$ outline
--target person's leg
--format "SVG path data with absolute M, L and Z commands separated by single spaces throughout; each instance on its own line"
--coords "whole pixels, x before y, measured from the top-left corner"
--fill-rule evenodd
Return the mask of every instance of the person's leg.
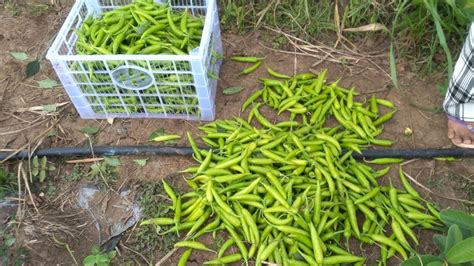
M 468 36 L 454 69 L 454 72 L 450 81 L 448 91 L 443 106 L 448 116 L 448 136 L 455 145 L 466 148 L 474 148 L 474 24 L 472 22 Z

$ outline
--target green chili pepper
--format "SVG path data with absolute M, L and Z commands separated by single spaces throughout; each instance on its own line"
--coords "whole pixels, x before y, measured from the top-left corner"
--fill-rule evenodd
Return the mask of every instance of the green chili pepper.
M 241 75 L 245 75 L 249 74 L 253 72 L 259 68 L 263 62 L 262 61 L 258 61 L 258 62 L 249 67 L 244 69 L 243 71 L 242 69 Z
M 231 60 L 238 62 L 251 63 L 256 63 L 261 61 L 265 58 L 261 58 L 252 56 L 235 56 L 231 57 Z

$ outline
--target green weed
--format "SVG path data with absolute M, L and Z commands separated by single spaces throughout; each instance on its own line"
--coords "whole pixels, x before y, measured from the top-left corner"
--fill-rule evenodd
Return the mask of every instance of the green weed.
M 81 180 L 85 175 L 81 170 L 81 166 L 79 164 L 75 164 L 73 167 L 72 171 L 68 174 L 64 176 L 62 178 L 68 182 L 77 182 Z
M 34 17 L 39 17 L 45 14 L 50 10 L 50 6 L 43 4 L 38 4 L 34 5 L 32 4 L 28 4 L 25 9 L 29 16 Z
M 469 0 L 453 1 L 419 0 L 415 1 L 403 0 L 390 0 L 370 1 L 358 0 L 338 1 L 322 0 L 318 1 L 300 0 L 273 0 L 269 1 L 247 0 L 220 0 L 222 25 L 225 30 L 233 32 L 244 33 L 266 26 L 279 28 L 288 33 L 304 39 L 309 42 L 320 41 L 326 33 L 334 32 L 337 28 L 335 24 L 335 8 L 334 3 L 338 3 L 337 8 L 342 25 L 346 28 L 354 28 L 373 23 L 380 23 L 392 29 L 390 55 L 391 74 L 395 87 L 398 87 L 396 68 L 396 61 L 402 58 L 408 59 L 418 65 L 422 66 L 418 71 L 423 74 L 430 74 L 434 72 L 445 72 L 447 77 L 451 74 L 454 61 L 462 46 L 467 35 L 467 30 L 474 13 L 474 5 Z M 351 40 L 356 40 L 362 37 L 386 33 L 380 32 L 369 32 L 367 33 L 342 33 Z M 447 86 L 439 86 L 441 93 L 445 92 Z M 274 47 L 281 46 L 277 43 L 272 43 Z
M 58 188 L 51 182 L 49 182 L 47 188 L 46 193 L 45 193 L 47 197 L 51 197 L 49 198 L 56 196 L 58 192 Z
M 445 182 L 443 178 L 437 177 L 431 177 L 431 178 L 427 180 L 427 184 L 430 188 L 434 189 L 438 189 L 442 188 L 445 184 Z
M 161 182 L 153 181 L 155 182 L 148 182 L 141 184 L 137 194 L 137 202 L 141 208 L 143 213 L 143 219 L 166 216 L 170 210 L 169 207 L 169 200 L 167 199 Z M 157 235 L 157 228 L 152 225 L 146 225 L 144 226 L 139 226 L 135 236 L 136 240 L 135 248 L 141 252 L 150 254 L 158 248 L 162 252 L 167 252 L 172 249 L 173 245 L 179 240 L 179 236 L 176 234 L 168 234 L 164 236 Z M 166 230 L 167 228 L 162 227 L 161 230 Z
M 452 173 L 448 175 L 448 179 L 450 180 L 450 184 L 452 184 L 454 190 L 458 192 L 467 195 L 464 198 L 470 201 L 474 201 L 474 184 L 470 181 L 468 177 L 465 177 L 455 173 Z M 461 207 L 468 212 L 473 212 L 474 208 L 472 205 L 461 203 Z
M 0 229 L 0 265 L 24 265 L 26 261 L 26 257 L 28 254 L 28 250 L 22 247 L 15 248 L 16 238 L 13 234 L 9 227 L 3 225 Z
M 7 10 L 9 14 L 13 17 L 19 16 L 20 15 L 22 11 L 21 6 L 16 2 L 18 1 L 12 0 L 6 0 L 4 4 L 5 10 Z
M 6 169 L 6 168 L 0 166 L 0 198 L 3 198 L 9 194 L 14 193 L 16 190 L 16 178 L 14 174 Z
M 90 172 L 88 174 L 88 178 L 93 181 L 97 184 L 102 188 L 111 186 L 109 184 L 118 180 L 118 176 L 117 174 L 118 168 L 121 164 L 117 157 L 105 157 L 103 161 L 92 164 L 90 168 Z
M 86 266 L 96 266 L 94 265 L 101 266 L 106 266 L 110 265 L 111 260 L 116 257 L 116 251 L 111 251 L 107 253 L 100 250 L 100 248 L 94 245 L 91 249 L 91 255 L 88 256 L 84 258 L 83 263 Z

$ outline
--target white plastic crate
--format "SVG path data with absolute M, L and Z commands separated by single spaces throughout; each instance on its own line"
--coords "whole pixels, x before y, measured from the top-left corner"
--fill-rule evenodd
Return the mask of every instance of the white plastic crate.
M 221 57 L 223 53 L 216 0 L 173 0 L 169 1 L 173 9 L 188 10 L 191 14 L 205 16 L 205 21 L 200 45 L 187 55 L 75 55 L 75 44 L 77 36 L 74 30 L 79 29 L 86 18 L 91 15 L 96 15 L 129 4 L 133 0 L 77 0 L 49 50 L 46 57 L 50 60 L 58 76 L 81 117 L 85 119 L 98 119 L 118 117 L 123 118 L 165 118 L 209 121 L 215 119 L 215 100 L 217 81 L 214 77 L 219 75 Z

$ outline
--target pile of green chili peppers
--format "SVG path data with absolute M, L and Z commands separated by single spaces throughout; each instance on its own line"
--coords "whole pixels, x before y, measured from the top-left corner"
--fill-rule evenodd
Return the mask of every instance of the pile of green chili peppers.
M 178 265 L 185 265 L 193 250 L 216 253 L 214 259 L 203 264 L 220 264 L 251 261 L 258 265 L 267 262 L 283 265 L 338 265 L 343 264 L 364 265 L 367 258 L 354 254 L 349 248 L 349 240 L 354 239 L 361 243 L 378 247 L 380 251 L 378 265 L 386 265 L 389 258 L 394 257 L 398 263 L 404 260 L 419 242 L 414 232 L 415 227 L 430 229 L 440 226 L 439 213 L 429 202 L 420 197 L 408 180 L 401 166 L 397 172 L 400 187 L 379 185 L 379 179 L 389 172 L 390 166 L 377 170 L 353 158 L 352 154 L 373 145 L 391 146 L 393 141 L 376 138 L 383 132 L 383 123 L 389 120 L 395 112 L 393 103 L 373 97 L 359 102 L 356 90 L 341 88 L 337 82 L 326 83 L 326 70 L 317 75 L 309 73 L 301 74 L 292 77 L 269 70 L 269 74 L 278 79 L 261 78 L 262 86 L 242 105 L 242 111 L 251 107 L 246 120 L 240 117 L 227 120 L 220 120 L 201 126 L 202 139 L 211 149 L 200 149 L 189 132 L 188 139 L 194 151 L 193 156 L 199 164 L 183 171 L 192 175 L 185 178 L 192 192 L 178 193 L 163 180 L 164 188 L 172 203 L 170 207 L 172 216 L 150 219 L 141 223 L 155 225 L 159 234 L 178 233 L 184 239 L 174 247 L 185 249 Z M 205 234 L 215 234 L 221 231 L 227 232 L 228 240 L 215 252 L 198 240 Z M 400 159 L 383 158 L 367 162 L 374 164 L 400 163 Z M 272 119 L 264 116 L 264 109 L 273 109 Z
M 186 55 L 193 49 L 199 46 L 201 38 L 204 21 L 202 17 L 194 17 L 186 10 L 180 12 L 176 12 L 168 5 L 146 0 L 137 0 L 132 3 L 104 13 L 99 17 L 90 16 L 83 23 L 80 29 L 77 31 L 78 39 L 76 43 L 77 54 L 171 54 Z

